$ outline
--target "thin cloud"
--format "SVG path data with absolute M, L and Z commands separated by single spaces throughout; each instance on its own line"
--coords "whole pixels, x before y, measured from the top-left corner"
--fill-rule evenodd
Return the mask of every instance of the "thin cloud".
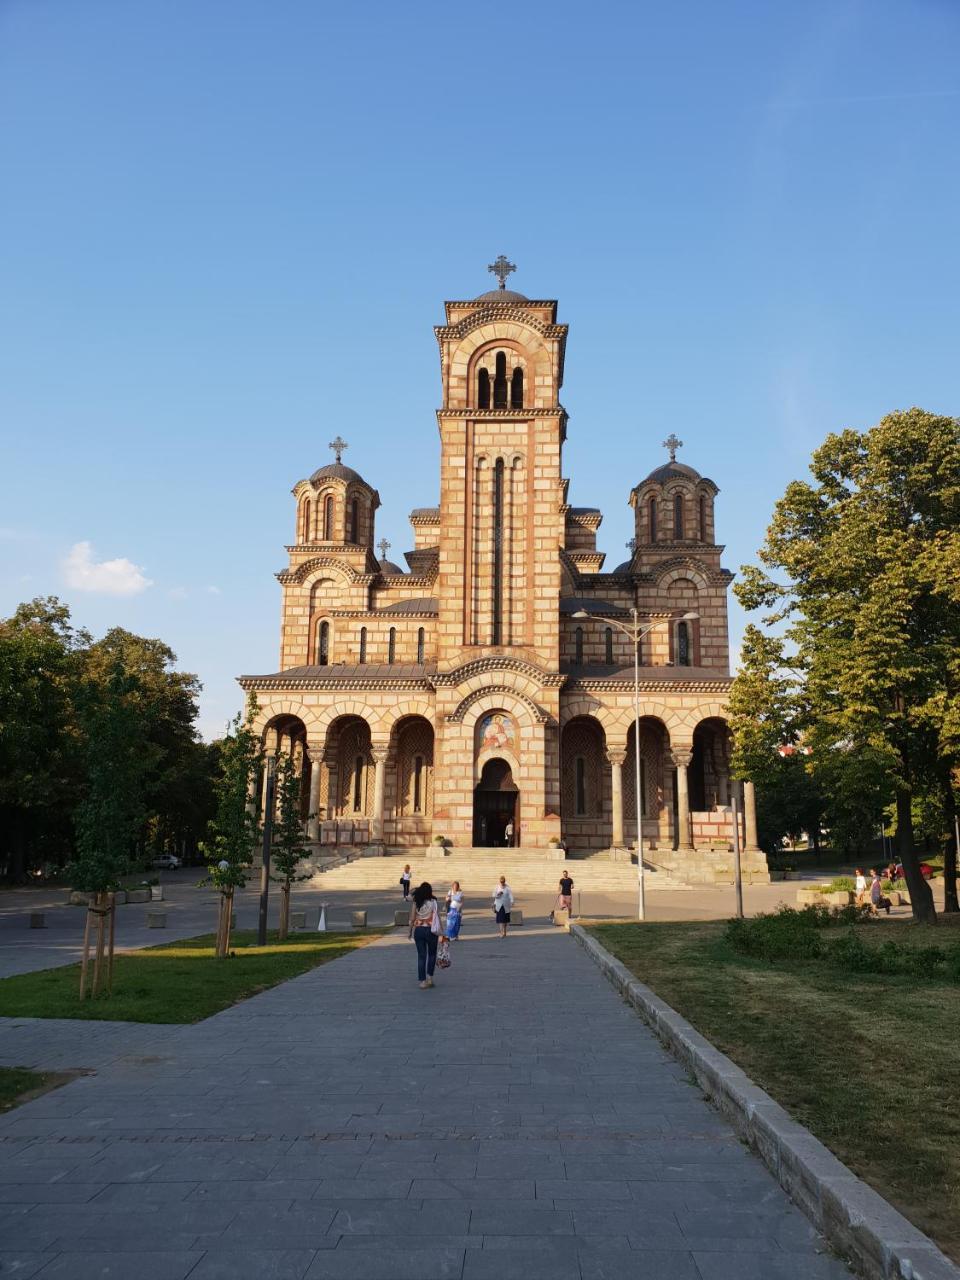
M 152 585 L 141 568 L 125 558 L 102 561 L 95 561 L 92 544 L 86 540 L 73 545 L 61 564 L 66 585 L 76 590 L 109 595 L 126 596 L 139 594 Z
M 211 585 L 206 588 L 207 593 L 213 595 L 219 595 L 222 593 L 220 587 L 213 585 Z

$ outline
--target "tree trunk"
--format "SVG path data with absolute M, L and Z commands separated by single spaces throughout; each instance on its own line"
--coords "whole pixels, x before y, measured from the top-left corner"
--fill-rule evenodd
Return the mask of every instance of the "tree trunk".
M 97 934 L 93 973 L 92 994 L 95 997 L 99 995 L 105 968 L 104 961 L 106 934 L 106 901 L 107 895 L 101 891 L 96 896 L 96 908 Z
M 226 897 L 225 924 L 224 957 L 229 954 L 230 937 L 232 922 L 232 906 L 234 890 L 231 887 Z
M 944 913 L 957 913 L 960 909 L 957 890 L 958 856 L 955 821 L 957 813 L 957 808 L 951 779 L 949 775 L 941 780 L 941 789 L 945 818 L 949 829 L 943 846 L 944 874 Z
M 898 786 L 896 797 L 897 827 L 897 841 L 898 853 L 904 869 L 914 920 L 919 923 L 935 924 L 937 920 L 931 888 L 920 872 L 919 861 L 913 848 L 912 795 L 908 789 Z
M 91 920 L 91 905 L 89 901 L 86 913 L 82 950 L 80 978 L 80 1001 L 86 1000 L 87 992 L 87 979 L 89 959 Z
M 110 911 L 109 920 L 108 954 L 107 971 L 107 988 L 108 994 L 112 994 L 113 974 L 115 942 L 116 900 L 116 893 L 111 893 L 109 899 L 109 907 Z
M 220 897 L 218 923 L 215 952 L 217 958 L 223 958 L 226 954 L 226 923 L 227 900 L 225 892 L 221 892 Z
M 281 904 L 278 937 L 281 942 L 288 937 L 290 904 L 290 896 L 291 888 L 289 880 L 285 880 L 281 887 Z

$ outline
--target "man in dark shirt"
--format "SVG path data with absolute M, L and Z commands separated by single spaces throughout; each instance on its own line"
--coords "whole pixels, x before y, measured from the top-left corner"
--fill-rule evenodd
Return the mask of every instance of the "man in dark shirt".
M 559 895 L 558 908 L 565 909 L 572 915 L 572 897 L 574 882 L 565 868 L 559 882 Z

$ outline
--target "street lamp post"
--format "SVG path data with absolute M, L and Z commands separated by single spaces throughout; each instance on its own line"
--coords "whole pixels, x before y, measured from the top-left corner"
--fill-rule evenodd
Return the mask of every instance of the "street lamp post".
M 639 650 L 641 638 L 657 626 L 658 622 L 641 625 L 637 608 L 631 607 L 632 622 L 629 626 L 607 616 L 605 621 L 629 637 L 633 646 L 634 662 L 635 780 L 636 847 L 638 868 L 638 919 L 643 921 L 645 917 L 645 892 L 643 862 L 642 806 L 640 753 L 640 703 Z M 584 619 L 598 616 L 582 609 L 572 614 L 573 618 Z M 694 612 L 687 612 L 677 621 L 695 621 L 699 615 Z

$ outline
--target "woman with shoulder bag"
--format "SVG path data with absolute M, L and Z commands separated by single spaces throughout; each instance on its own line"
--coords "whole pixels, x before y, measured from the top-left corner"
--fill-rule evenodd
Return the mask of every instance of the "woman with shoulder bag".
M 421 989 L 432 988 L 437 956 L 437 950 L 440 933 L 440 922 L 438 905 L 433 895 L 432 885 L 424 881 L 414 890 L 409 920 L 409 936 L 415 941 L 417 952 L 419 985 Z
M 501 875 L 493 896 L 493 907 L 497 923 L 499 927 L 499 936 L 503 938 L 507 937 L 507 928 L 510 922 L 510 915 L 513 902 L 513 894 L 503 875 Z

